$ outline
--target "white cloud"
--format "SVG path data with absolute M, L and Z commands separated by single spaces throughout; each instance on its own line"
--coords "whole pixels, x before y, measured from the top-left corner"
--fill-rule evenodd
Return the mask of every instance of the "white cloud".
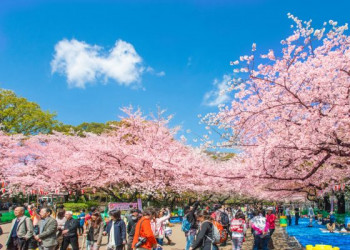
M 145 70 L 144 66 L 142 64 L 142 59 L 131 44 L 121 40 L 116 41 L 115 45 L 110 51 L 105 51 L 102 47 L 95 45 L 91 45 L 84 42 L 73 39 L 71 40 L 64 39 L 55 44 L 55 54 L 53 59 L 51 62 L 52 73 L 56 72 L 66 76 L 69 86 L 72 87 L 84 88 L 89 83 L 93 83 L 101 79 L 105 82 L 111 79 L 115 81 L 119 84 L 128 86 L 134 84 L 140 84 L 142 75 Z
M 165 72 L 163 71 L 156 73 L 157 76 L 161 77 L 165 76 Z
M 229 94 L 226 90 L 228 89 L 228 83 L 229 83 L 231 79 L 230 75 L 225 74 L 220 82 L 219 79 L 214 79 L 213 83 L 214 89 L 206 93 L 205 93 L 203 101 L 204 105 L 211 106 L 217 106 L 224 103 L 228 102 L 230 99 Z
M 146 72 L 151 73 L 149 74 L 155 75 L 159 77 L 161 77 L 165 76 L 165 72 L 164 71 L 158 72 L 155 71 L 152 67 L 148 66 L 146 69 Z

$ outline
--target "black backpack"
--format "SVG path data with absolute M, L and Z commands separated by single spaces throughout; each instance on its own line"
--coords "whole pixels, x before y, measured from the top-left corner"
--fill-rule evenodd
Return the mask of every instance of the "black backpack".
M 228 213 L 222 212 L 220 214 L 220 223 L 224 226 L 225 226 L 229 225 L 230 221 L 229 222 L 229 218 L 227 214 Z

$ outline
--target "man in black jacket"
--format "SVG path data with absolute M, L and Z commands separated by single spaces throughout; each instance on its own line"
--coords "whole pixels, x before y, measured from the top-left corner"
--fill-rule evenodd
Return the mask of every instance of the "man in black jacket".
M 127 232 L 128 236 L 127 247 L 128 250 L 132 250 L 132 244 L 135 232 L 135 227 L 137 223 L 141 217 L 142 216 L 140 211 L 137 209 L 133 209 L 132 211 L 131 209 L 131 214 L 129 218 L 128 219 Z
M 77 250 L 79 249 L 78 242 L 78 236 L 77 232 L 79 225 L 79 221 L 72 218 L 73 213 L 70 211 L 66 211 L 65 214 L 65 216 L 67 220 L 64 226 L 64 230 L 62 231 L 63 237 L 63 242 L 61 248 L 61 250 L 66 250 L 69 245 L 70 243 L 71 245 L 73 250 Z
M 186 240 L 186 250 L 189 250 L 195 237 L 197 229 L 198 229 L 197 220 L 195 213 L 199 205 L 199 203 L 198 201 L 193 204 L 193 207 L 188 207 L 184 209 L 185 211 L 185 215 L 186 219 L 190 222 L 191 226 L 189 231 L 187 232 L 185 232 Z

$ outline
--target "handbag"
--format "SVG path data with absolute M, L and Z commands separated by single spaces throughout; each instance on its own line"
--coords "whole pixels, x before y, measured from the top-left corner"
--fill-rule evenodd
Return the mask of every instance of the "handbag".
M 171 236 L 172 234 L 172 229 L 170 227 L 166 227 L 164 231 L 165 232 L 165 236 Z

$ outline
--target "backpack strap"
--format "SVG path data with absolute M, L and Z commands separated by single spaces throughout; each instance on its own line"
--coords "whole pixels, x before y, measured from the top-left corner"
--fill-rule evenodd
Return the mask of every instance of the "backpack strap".
M 206 221 L 203 221 L 202 225 L 206 222 L 208 222 L 210 225 L 210 227 L 212 235 L 211 239 L 208 235 L 204 235 L 212 242 L 213 245 L 214 243 L 214 224 L 208 220 L 204 220 Z M 204 244 L 204 239 L 203 241 L 203 246 Z
M 28 232 L 27 223 L 27 217 L 25 217 L 24 222 L 26 234 Z
M 141 226 L 145 219 L 143 219 L 140 223 L 139 229 L 139 233 L 138 237 L 140 237 L 140 234 Z M 136 229 L 136 224 L 135 227 Z

